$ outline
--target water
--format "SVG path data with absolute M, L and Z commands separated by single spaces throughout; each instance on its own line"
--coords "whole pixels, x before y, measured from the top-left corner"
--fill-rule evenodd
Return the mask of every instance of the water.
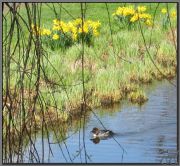
M 145 86 L 144 88 L 149 99 L 147 103 L 140 107 L 125 101 L 115 107 L 107 109 L 99 108 L 94 111 L 100 120 L 106 128 L 111 130 L 116 133 L 114 137 L 106 140 L 98 140 L 95 144 L 91 139 L 90 132 L 93 127 L 103 128 L 101 124 L 95 116 L 91 113 L 86 120 L 85 131 L 85 142 L 86 152 L 88 156 L 87 161 L 89 163 L 172 163 L 176 162 L 177 140 L 177 89 L 168 83 L 167 81 L 155 83 L 151 86 Z M 58 144 L 54 134 L 50 131 L 50 145 L 53 153 L 53 157 L 49 152 L 48 138 L 44 139 L 44 157 L 43 162 L 48 163 L 72 163 L 70 162 L 78 163 L 85 162 L 85 160 L 82 127 L 80 134 L 76 129 L 69 127 L 66 135 L 67 139 L 62 143 Z M 39 155 L 42 160 L 42 142 L 41 135 L 39 135 L 35 144 Z M 25 162 L 29 162 L 26 158 Z M 81 153 L 78 152 L 81 148 Z M 26 153 L 25 158 L 28 157 Z M 63 155 L 61 149 L 62 147 Z

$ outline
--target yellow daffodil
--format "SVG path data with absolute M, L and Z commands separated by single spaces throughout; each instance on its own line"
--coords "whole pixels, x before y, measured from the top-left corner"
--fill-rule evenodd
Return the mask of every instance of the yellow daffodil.
M 60 30 L 61 29 L 60 26 L 56 25 L 53 25 L 52 31 L 53 30 Z
M 88 25 L 86 24 L 85 23 L 83 27 L 84 33 L 88 33 Z
M 54 18 L 53 23 L 54 25 L 58 25 L 59 24 L 59 20 L 55 19 Z
M 60 38 L 58 34 L 54 34 L 52 38 L 54 40 L 58 40 Z
M 51 35 L 51 31 L 47 29 L 46 32 L 47 35 Z
M 72 22 L 68 22 L 67 25 L 71 31 L 74 27 L 74 24 Z
M 75 22 L 73 22 L 75 26 L 83 24 L 82 23 L 82 19 L 80 18 L 75 20 L 73 21 Z
M 97 30 L 93 30 L 93 35 L 95 36 L 99 36 L 99 32 Z
M 89 27 L 93 29 L 97 29 L 101 24 L 98 20 L 97 22 L 91 22 L 93 23 L 89 24 Z
M 73 40 L 75 40 L 76 42 L 77 38 L 77 33 L 73 33 L 72 36 Z
M 116 10 L 116 15 L 122 15 L 123 11 L 123 8 L 118 8 L 117 12 Z
M 136 12 L 135 11 L 133 6 L 128 6 L 130 7 L 119 7 L 116 11 L 114 14 L 113 12 L 113 16 L 117 15 L 118 16 L 127 16 L 132 15 Z
M 69 31 L 69 27 L 66 25 L 62 26 L 62 29 L 61 30 L 65 33 L 67 33 Z
M 146 13 L 141 13 L 143 14 L 139 14 L 139 18 L 142 19 L 151 19 L 153 17 L 151 15 Z
M 176 11 L 172 11 L 171 13 L 171 17 L 174 18 L 176 18 Z
M 83 33 L 88 33 L 89 29 L 88 27 L 89 27 L 86 21 L 85 23 L 84 21 L 83 26 L 81 24 L 79 28 L 79 33 L 85 32 Z
M 139 13 L 145 12 L 147 10 L 146 6 L 138 6 L 138 8 L 137 9 Z
M 151 20 L 149 19 L 148 18 L 145 22 L 146 25 L 151 26 L 153 25 Z
M 132 15 L 136 12 L 135 11 L 132 7 L 126 7 L 128 8 L 124 8 L 123 12 L 123 16 L 127 16 Z
M 134 22 L 138 20 L 139 18 L 139 16 L 136 12 L 133 16 L 132 18 L 131 16 L 130 22 Z
M 41 35 L 45 35 L 49 36 L 51 33 L 52 32 L 48 29 L 44 29 L 46 28 L 42 29 L 41 34 Z
M 161 9 L 161 13 L 166 14 L 167 13 L 167 9 L 166 8 L 162 8 L 164 9 Z

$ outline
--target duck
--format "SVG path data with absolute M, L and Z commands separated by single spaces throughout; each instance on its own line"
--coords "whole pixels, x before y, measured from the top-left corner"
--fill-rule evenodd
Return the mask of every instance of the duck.
M 110 130 L 101 130 L 95 127 L 96 128 L 93 128 L 91 132 L 93 133 L 93 138 L 105 138 L 109 137 L 113 135 L 113 132 Z

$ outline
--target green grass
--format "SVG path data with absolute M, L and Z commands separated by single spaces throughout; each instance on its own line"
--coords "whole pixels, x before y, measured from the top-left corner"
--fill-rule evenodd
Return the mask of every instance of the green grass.
M 122 88 L 126 83 L 129 87 L 127 88 L 133 89 L 133 82 L 138 88 L 137 94 L 141 90 L 140 85 L 148 82 L 149 79 L 159 79 L 159 74 L 150 59 L 145 47 L 143 39 L 139 29 L 135 30 L 119 29 L 118 25 L 112 17 L 112 13 L 122 4 L 114 3 L 108 3 L 109 10 L 113 34 L 113 42 L 112 44 L 110 29 L 108 21 L 108 16 L 105 4 L 99 3 L 87 3 L 86 19 L 90 19 L 94 21 L 101 21 L 100 36 L 94 39 L 94 46 L 89 47 L 85 44 L 84 63 L 85 80 L 90 80 L 84 85 L 88 93 L 93 87 L 92 101 L 88 103 L 91 107 L 99 106 L 104 97 L 107 99 L 113 97 L 113 101 L 116 102 L 122 98 Z M 44 68 L 49 80 L 61 85 L 63 83 L 65 87 L 56 85 L 52 90 L 54 91 L 54 97 L 49 93 L 48 88 L 45 83 L 43 74 L 41 72 L 41 77 L 42 83 L 40 89 L 42 95 L 48 104 L 52 106 L 56 103 L 60 111 L 66 111 L 68 112 L 79 108 L 82 101 L 82 89 L 81 52 L 82 48 L 81 44 L 76 44 L 65 50 L 58 49 L 53 51 L 49 47 L 44 47 L 47 57 L 42 57 Z M 161 8 L 166 7 L 164 3 L 161 3 L 157 12 L 157 16 L 155 20 L 155 26 L 151 34 L 151 28 L 143 28 L 143 32 L 148 46 L 151 39 L 152 42 L 149 51 L 152 57 L 159 68 L 170 77 L 171 71 L 169 71 L 173 65 L 172 63 L 169 64 L 166 72 L 162 62 L 157 60 L 156 53 L 158 45 L 159 49 L 158 54 L 162 54 L 164 59 L 171 59 L 176 61 L 176 53 L 173 42 L 169 40 L 168 32 L 171 32 L 170 28 L 166 30 L 162 30 L 160 12 Z M 46 27 L 51 26 L 52 21 L 55 17 L 54 13 L 47 5 L 43 4 L 42 7 L 42 16 L 41 23 Z M 80 3 L 67 4 L 69 3 L 62 3 L 62 6 L 75 18 L 81 17 Z M 17 64 L 13 61 L 11 62 L 12 76 L 10 79 L 10 87 L 14 88 L 20 75 L 19 69 L 17 69 Z M 61 14 L 61 19 L 66 22 L 73 19 L 66 11 L 62 9 Z M 152 3 L 150 4 L 143 3 L 143 5 L 147 5 L 149 13 L 153 13 L 157 5 Z M 29 88 L 34 89 L 34 85 L 36 81 L 36 75 L 37 71 L 33 70 L 32 82 Z M 23 56 L 19 58 L 14 53 L 13 57 L 23 66 Z M 33 59 L 33 51 L 31 51 L 31 56 L 28 62 L 27 68 L 31 66 Z M 23 6 L 20 11 L 26 21 L 26 15 L 25 8 Z M 25 75 L 25 88 L 28 88 L 29 84 L 29 78 Z M 60 6 L 55 3 L 55 7 L 58 13 L 59 12 Z M 26 38 L 28 36 L 26 27 L 24 31 Z M 171 4 L 170 3 L 169 8 L 175 8 L 175 5 Z M 176 28 L 176 23 L 174 20 L 173 24 L 173 28 Z M 12 40 L 16 41 L 16 34 Z M 4 75 L 4 86 L 6 81 Z M 12 48 L 15 45 L 14 42 Z

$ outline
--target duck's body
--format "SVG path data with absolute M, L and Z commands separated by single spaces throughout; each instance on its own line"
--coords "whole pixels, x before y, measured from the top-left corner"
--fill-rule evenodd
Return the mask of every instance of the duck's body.
M 109 137 L 113 135 L 113 132 L 109 130 L 100 130 L 97 128 L 93 128 L 93 130 L 91 132 L 93 133 L 93 137 L 95 138 L 99 137 L 97 138 L 105 138 Z

